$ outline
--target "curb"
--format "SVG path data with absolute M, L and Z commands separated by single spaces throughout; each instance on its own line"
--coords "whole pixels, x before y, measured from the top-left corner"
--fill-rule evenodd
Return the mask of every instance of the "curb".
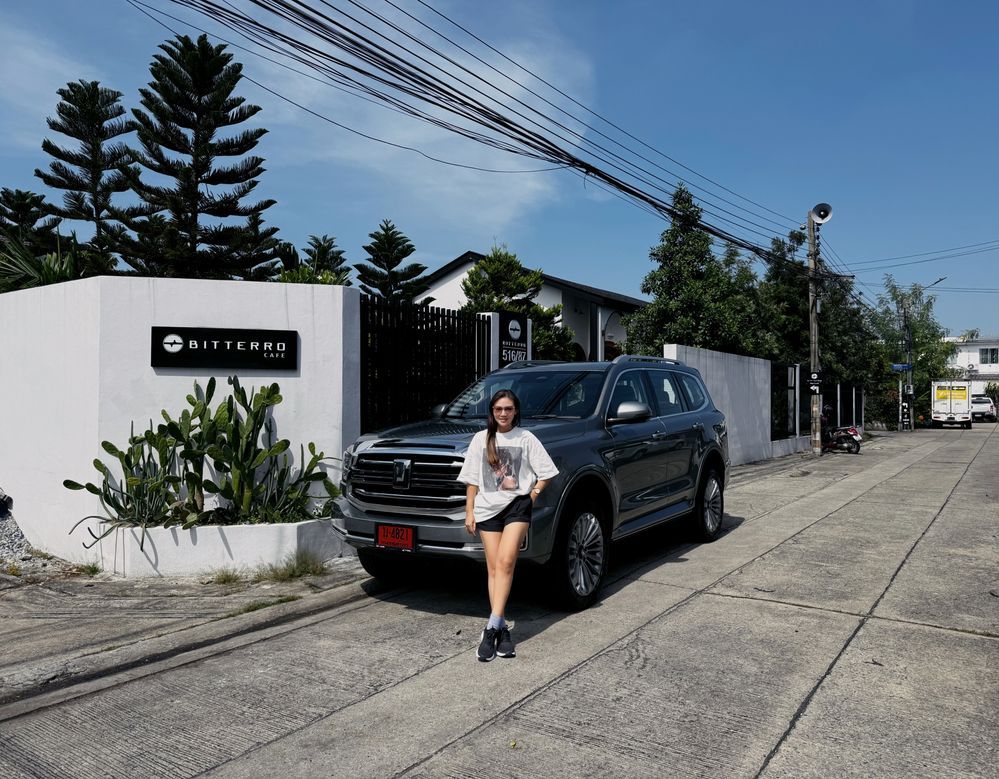
M 0 722 L 43 708 L 163 670 L 227 651 L 237 645 L 252 643 L 268 635 L 296 629 L 289 624 L 312 617 L 318 622 L 334 615 L 325 613 L 341 609 L 368 597 L 378 591 L 372 580 L 364 578 L 294 601 L 274 605 L 260 610 L 230 617 L 223 617 L 168 633 L 140 640 L 126 646 L 79 656 L 48 658 L 43 664 L 18 670 L 20 679 L 5 679 L 5 686 L 0 691 Z

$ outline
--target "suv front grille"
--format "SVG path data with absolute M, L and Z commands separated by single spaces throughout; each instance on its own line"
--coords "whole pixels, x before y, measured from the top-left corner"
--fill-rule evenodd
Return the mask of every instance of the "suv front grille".
M 448 512 L 462 507 L 465 502 L 466 486 L 456 480 L 463 463 L 461 456 L 404 451 L 400 452 L 370 452 L 359 455 L 350 469 L 348 480 L 351 495 L 364 503 L 393 507 L 425 508 Z

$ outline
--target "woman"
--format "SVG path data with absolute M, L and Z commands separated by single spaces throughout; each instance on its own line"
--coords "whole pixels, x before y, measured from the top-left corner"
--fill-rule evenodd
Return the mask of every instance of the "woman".
M 541 443 L 531 432 L 519 428 L 520 416 L 519 400 L 512 390 L 503 389 L 496 392 L 490 400 L 487 428 L 473 437 L 457 480 L 466 484 L 466 530 L 480 535 L 486 556 L 491 614 L 477 651 L 477 659 L 486 663 L 498 655 L 505 658 L 515 657 L 515 648 L 503 615 L 511 588 L 517 555 L 528 530 L 534 502 L 558 471 Z

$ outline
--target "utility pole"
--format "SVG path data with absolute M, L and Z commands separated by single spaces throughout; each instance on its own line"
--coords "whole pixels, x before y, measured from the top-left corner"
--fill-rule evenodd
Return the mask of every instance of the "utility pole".
M 808 212 L 807 227 L 808 247 L 809 317 L 810 351 L 810 372 L 809 381 L 811 392 L 811 446 L 813 455 L 822 455 L 821 423 L 821 371 L 819 363 L 818 332 L 818 317 L 816 287 L 816 279 L 818 262 L 817 235 L 818 226 L 832 218 L 832 207 L 825 203 L 819 203 Z

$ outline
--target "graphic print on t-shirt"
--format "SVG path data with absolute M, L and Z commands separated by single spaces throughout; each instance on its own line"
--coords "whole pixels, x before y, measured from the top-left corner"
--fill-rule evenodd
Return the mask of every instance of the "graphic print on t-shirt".
M 498 464 L 494 466 L 488 460 L 488 455 L 484 450 L 483 454 L 484 462 L 483 473 L 487 475 L 486 482 L 483 486 L 484 491 L 514 491 L 518 489 L 519 483 L 518 477 L 521 465 L 522 451 L 521 447 L 497 447 Z

